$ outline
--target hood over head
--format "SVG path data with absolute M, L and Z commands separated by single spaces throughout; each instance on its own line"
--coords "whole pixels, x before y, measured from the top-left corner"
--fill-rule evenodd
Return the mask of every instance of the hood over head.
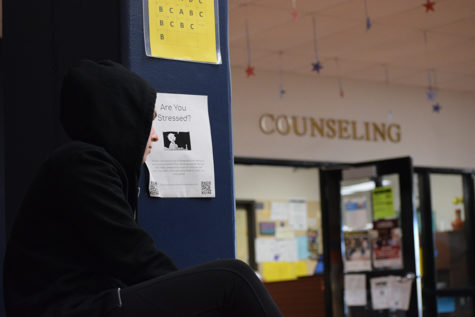
M 129 182 L 129 200 L 135 209 L 136 200 L 137 184 L 143 156 L 151 129 L 156 96 L 156 91 L 144 80 L 134 73 L 117 63 L 110 61 L 95 62 L 87 60 L 82 60 L 77 67 L 71 68 L 64 78 L 61 93 L 61 121 L 65 130 L 72 139 L 89 143 L 102 147 L 122 165 L 126 172 Z

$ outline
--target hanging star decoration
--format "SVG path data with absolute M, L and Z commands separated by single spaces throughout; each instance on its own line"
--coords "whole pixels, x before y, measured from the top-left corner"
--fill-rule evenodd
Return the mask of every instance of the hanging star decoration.
M 368 32 L 372 26 L 371 20 L 368 13 L 367 0 L 364 0 L 365 4 L 365 8 L 366 22 L 366 29 Z
M 323 66 L 319 60 L 318 55 L 317 39 L 316 30 L 316 26 L 315 17 L 312 18 L 313 28 L 313 34 L 314 50 L 316 62 L 314 63 L 312 63 L 312 71 L 314 71 L 318 73 L 320 73 L 320 70 L 323 69 Z
M 298 17 L 298 12 L 296 8 L 296 0 L 292 0 L 292 9 L 291 14 L 293 21 L 296 21 Z
M 296 21 L 298 18 L 298 14 L 297 10 L 293 9 L 295 10 L 292 10 L 291 14 L 293 21 Z
M 433 112 L 436 113 L 440 113 L 442 107 L 441 107 L 439 103 L 435 103 L 432 107 L 433 108 Z
M 254 69 L 255 68 L 249 65 L 248 66 L 245 71 L 247 76 L 248 77 L 255 76 Z
M 280 90 L 280 98 L 283 98 L 284 94 L 285 96 L 286 91 L 282 88 Z
M 312 63 L 312 71 L 314 71 L 318 73 L 320 73 L 320 71 L 323 67 L 321 63 L 317 60 L 316 63 Z
M 434 6 L 436 3 L 430 0 L 427 0 L 422 6 L 426 8 L 426 12 L 433 11 L 435 11 Z

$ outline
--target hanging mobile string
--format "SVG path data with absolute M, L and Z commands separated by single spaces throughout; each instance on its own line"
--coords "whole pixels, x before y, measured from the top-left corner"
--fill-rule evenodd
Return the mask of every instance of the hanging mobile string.
M 318 55 L 317 37 L 316 30 L 316 25 L 315 16 L 312 17 L 313 31 L 313 37 L 314 51 L 316 62 L 314 63 L 312 63 L 312 71 L 314 71 L 318 73 L 320 73 L 320 71 L 323 67 L 319 60 Z
M 246 42 L 247 48 L 247 54 L 248 60 L 246 72 L 247 77 L 254 76 L 254 67 L 251 66 L 251 55 L 250 36 L 249 31 L 248 20 L 246 16 L 245 25 Z
M 280 97 L 281 99 L 285 96 L 283 95 L 287 92 L 284 90 L 283 83 L 283 75 L 282 58 L 283 53 L 281 50 L 279 53 L 279 90 Z
M 366 23 L 366 30 L 368 31 L 372 26 L 370 18 L 368 12 L 367 0 L 364 0 L 365 7 Z

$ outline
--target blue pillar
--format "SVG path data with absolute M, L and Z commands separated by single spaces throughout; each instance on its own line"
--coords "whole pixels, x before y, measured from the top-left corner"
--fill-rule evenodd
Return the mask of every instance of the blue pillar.
M 204 199 L 149 198 L 146 192 L 143 178 L 139 210 L 140 222 L 152 235 L 158 248 L 170 255 L 179 267 L 185 267 L 220 258 L 235 258 L 235 240 L 234 213 L 235 209 L 233 179 L 233 161 L 231 115 L 231 89 L 228 44 L 228 14 L 227 1 L 219 0 L 219 19 L 221 51 L 223 64 L 215 65 L 167 60 L 147 57 L 145 53 L 143 29 L 142 1 L 125 0 L 122 10 L 122 60 L 124 64 L 144 78 L 154 86 L 158 92 L 203 95 L 207 95 L 212 138 L 215 174 L 216 198 Z

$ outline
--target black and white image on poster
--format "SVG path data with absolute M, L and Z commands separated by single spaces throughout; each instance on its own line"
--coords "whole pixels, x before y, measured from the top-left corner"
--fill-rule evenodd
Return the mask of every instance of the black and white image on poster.
M 157 93 L 155 108 L 157 115 L 153 122 L 153 126 L 158 137 L 158 141 L 154 143 L 146 163 L 150 173 L 149 192 L 152 197 L 215 197 L 214 165 L 211 132 L 208 111 L 208 96 L 161 93 Z
M 164 149 L 168 150 L 191 150 L 190 132 L 170 131 L 165 131 L 167 132 L 163 132 Z

